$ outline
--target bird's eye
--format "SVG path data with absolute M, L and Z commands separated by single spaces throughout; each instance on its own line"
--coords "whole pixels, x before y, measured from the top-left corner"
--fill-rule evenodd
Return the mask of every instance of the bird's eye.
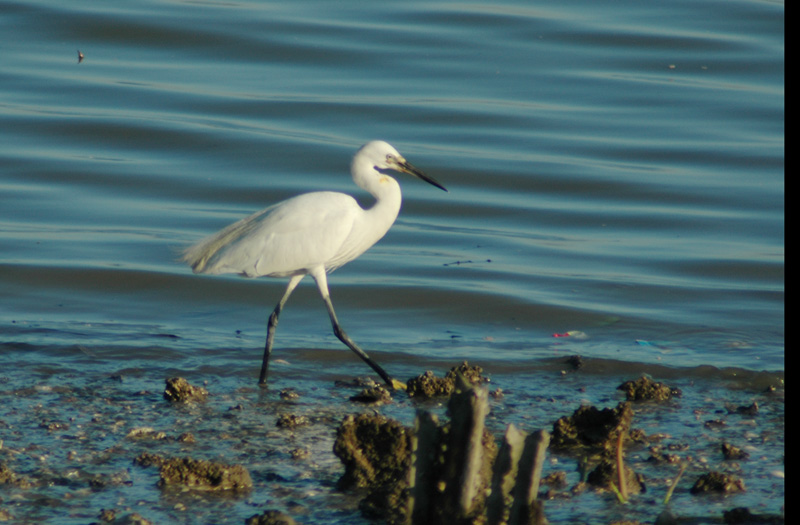
M 391 154 L 387 154 L 386 157 L 386 161 L 390 163 L 394 160 L 394 156 Z

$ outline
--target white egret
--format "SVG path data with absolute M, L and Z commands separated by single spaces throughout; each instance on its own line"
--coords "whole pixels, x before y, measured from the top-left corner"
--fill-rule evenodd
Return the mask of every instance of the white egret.
M 376 198 L 372 207 L 364 209 L 350 195 L 334 192 L 316 192 L 299 195 L 255 213 L 186 249 L 182 257 L 196 273 L 216 274 L 235 273 L 248 277 L 289 277 L 288 286 L 268 320 L 265 348 L 259 379 L 259 385 L 266 385 L 274 334 L 280 314 L 288 298 L 305 275 L 312 275 L 325 304 L 336 336 L 370 366 L 392 388 L 404 388 L 404 384 L 393 379 L 358 346 L 350 338 L 340 326 L 329 293 L 326 274 L 357 258 L 385 235 L 397 218 L 401 205 L 401 192 L 398 182 L 388 175 L 389 170 L 410 174 L 446 191 L 445 187 L 409 163 L 388 142 L 372 141 L 361 147 L 352 159 L 351 170 L 354 183 Z

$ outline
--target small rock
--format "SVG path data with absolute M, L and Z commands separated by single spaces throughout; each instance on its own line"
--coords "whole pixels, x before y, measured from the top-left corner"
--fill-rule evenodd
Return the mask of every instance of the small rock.
M 364 389 L 358 394 L 350 397 L 350 401 L 368 404 L 383 404 L 392 402 L 392 398 L 390 393 L 386 388 L 381 385 L 378 385 L 374 387 Z
M 266 510 L 260 515 L 256 514 L 245 520 L 245 525 L 295 525 L 296 523 L 294 519 L 287 515 L 277 510 Z
M 757 524 L 774 525 L 783 525 L 785 521 L 783 516 L 771 515 L 761 515 L 751 513 L 749 509 L 745 507 L 739 507 L 723 512 L 723 520 L 725 524 L 740 524 L 753 525 Z
M 297 448 L 290 451 L 290 455 L 292 459 L 299 460 L 306 459 L 311 455 L 311 451 L 306 448 Z
M 184 432 L 178 436 L 177 441 L 181 443 L 195 443 L 196 439 L 194 435 L 190 432 Z
M 40 423 L 39 427 L 46 429 L 49 431 L 54 431 L 63 430 L 65 431 L 69 429 L 69 425 L 67 423 L 59 422 L 48 422 L 44 421 Z
M 116 518 L 116 511 L 112 509 L 101 509 L 100 514 L 99 512 L 98 518 L 102 521 L 109 522 L 113 522 Z
M 166 440 L 166 434 L 162 431 L 156 431 L 150 427 L 138 427 L 130 430 L 126 436 L 126 438 L 130 439 L 147 440 Z
M 654 525 L 678 525 L 678 521 L 674 514 L 668 509 L 664 509 L 657 517 Z
M 246 469 L 240 465 L 230 465 L 186 457 L 169 459 L 161 465 L 159 486 L 164 487 L 179 485 L 194 489 L 214 491 L 233 490 L 246 490 L 252 488 L 253 484 L 250 476 Z
M 567 486 L 567 473 L 564 471 L 557 471 L 549 474 L 541 480 L 542 484 L 558 488 L 563 488 Z
M 584 362 L 582 356 L 578 355 L 574 355 L 565 359 L 565 363 L 569 365 L 572 370 L 577 370 L 583 367 Z
M 276 423 L 276 427 L 283 428 L 292 429 L 303 426 L 308 425 L 309 421 L 308 417 L 302 415 L 288 414 L 282 414 L 278 419 Z
M 207 390 L 202 387 L 197 387 L 190 385 L 184 378 L 176 377 L 165 380 L 166 386 L 163 396 L 167 400 L 173 402 L 188 402 L 203 401 L 207 398 L 208 394 Z
M 575 411 L 572 416 L 565 416 L 554 422 L 551 443 L 552 448 L 567 448 L 586 447 L 610 450 L 615 450 L 618 435 L 622 432 L 629 432 L 633 414 L 629 403 L 621 403 L 615 408 L 598 409 L 590 405 L 583 405 Z
M 32 487 L 32 483 L 25 477 L 17 474 L 9 467 L 4 463 L 0 461 L 0 486 L 5 485 L 14 486 L 20 488 L 27 489 Z
M 429 398 L 441 396 L 449 396 L 453 392 L 455 387 L 454 382 L 443 378 L 439 378 L 431 371 L 427 371 L 423 374 L 407 381 L 407 392 L 410 397 L 420 397 Z
M 461 364 L 451 369 L 444 378 L 439 378 L 431 371 L 427 371 L 423 374 L 411 379 L 407 383 L 407 392 L 410 397 L 420 397 L 429 398 L 443 396 L 449 396 L 455 391 L 456 377 L 460 374 L 469 384 L 478 385 L 489 381 L 482 375 L 483 369 L 479 366 L 475 366 L 469 365 L 466 361 Z
M 759 411 L 759 407 L 756 401 L 751 404 L 752 405 L 739 406 L 735 408 L 727 407 L 728 413 L 734 413 L 744 415 L 757 415 Z
M 650 400 L 661 401 L 670 399 L 682 395 L 679 389 L 670 387 L 662 383 L 654 381 L 644 376 L 634 381 L 627 381 L 616 388 L 625 392 L 627 401 L 639 401 Z
M 163 465 L 167 460 L 161 455 L 144 452 L 135 458 L 133 461 L 134 464 L 146 468 L 154 465 L 159 466 Z
M 617 468 L 616 461 L 603 460 L 587 475 L 587 482 L 591 485 L 597 487 L 608 488 L 612 486 L 619 488 L 619 476 Z M 625 466 L 623 470 L 625 471 L 624 480 L 628 494 L 637 494 L 646 490 L 643 477 L 635 472 L 630 468 Z
M 662 463 L 675 464 L 681 462 L 681 457 L 676 454 L 672 454 L 665 452 L 664 447 L 659 445 L 660 446 L 653 446 L 649 448 L 650 455 L 647 459 L 648 462 L 658 463 Z
M 153 525 L 153 523 L 134 511 L 133 513 L 127 514 L 119 518 L 114 521 L 114 525 Z
M 300 397 L 298 393 L 292 388 L 285 388 L 280 391 L 279 396 L 282 400 L 286 401 L 295 400 Z
M 745 486 L 743 480 L 735 476 L 713 471 L 700 476 L 690 490 L 691 494 L 714 493 L 728 493 L 741 492 L 745 491 Z
M 738 447 L 726 442 L 723 442 L 721 446 L 721 450 L 724 458 L 727 460 L 738 460 L 747 459 L 749 456 L 749 454 Z
M 333 453 L 341 460 L 345 467 L 345 471 L 339 482 L 339 487 L 343 489 L 358 487 L 378 486 L 386 482 L 404 478 L 411 461 L 411 444 L 410 433 L 398 422 L 379 415 L 362 414 L 357 416 L 347 416 L 338 429 Z

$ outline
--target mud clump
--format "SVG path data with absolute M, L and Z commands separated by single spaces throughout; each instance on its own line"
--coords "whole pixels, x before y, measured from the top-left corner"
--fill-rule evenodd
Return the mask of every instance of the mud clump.
M 390 509 L 398 509 L 406 507 L 402 503 L 407 496 L 408 481 L 407 477 L 411 462 L 411 439 L 410 432 L 398 422 L 379 415 L 362 414 L 357 416 L 347 416 L 337 431 L 337 436 L 334 446 L 334 454 L 341 460 L 345 467 L 345 472 L 338 482 L 338 487 L 343 490 L 354 488 L 367 488 L 367 495 L 361 502 L 361 511 L 370 516 L 382 516 Z
M 285 388 L 280 391 L 279 396 L 281 400 L 286 401 L 293 401 L 299 399 L 300 396 L 299 393 L 292 388 Z
M 65 423 L 61 422 L 50 422 L 44 421 L 40 423 L 39 427 L 47 430 L 51 432 L 60 431 L 65 431 L 69 430 L 69 425 Z
M 466 361 L 459 365 L 454 367 L 446 374 L 444 378 L 439 378 L 431 371 L 427 371 L 419 376 L 411 379 L 407 382 L 407 392 L 410 397 L 414 397 L 429 398 L 452 395 L 456 388 L 456 376 L 461 375 L 469 384 L 478 385 L 489 381 L 482 375 L 483 369 L 479 366 L 471 366 Z
M 386 388 L 381 385 L 378 385 L 363 389 L 360 393 L 350 397 L 350 401 L 360 403 L 366 404 L 381 405 L 392 402 L 391 393 Z
M 454 382 L 448 380 L 444 378 L 439 378 L 431 371 L 427 371 L 423 374 L 411 379 L 407 383 L 408 387 L 407 392 L 410 397 L 418 397 L 429 398 L 441 396 L 450 396 L 454 390 Z
M 596 467 L 589 473 L 586 480 L 589 485 L 605 489 L 618 488 L 620 478 L 616 461 L 605 459 L 600 461 Z M 627 494 L 637 494 L 646 492 L 646 488 L 643 477 L 632 470 L 632 469 L 624 465 L 624 482 L 627 490 Z
M 152 428 L 148 427 L 137 427 L 130 430 L 126 436 L 128 439 L 139 440 L 151 440 L 156 441 L 167 440 L 167 436 L 165 432 L 161 431 L 156 431 Z
M 190 402 L 205 401 L 208 395 L 206 388 L 192 386 L 183 378 L 175 377 L 165 380 L 166 387 L 163 395 L 165 399 L 171 402 Z
M 145 452 L 135 458 L 133 461 L 134 464 L 142 467 L 147 468 L 151 466 L 160 466 L 164 464 L 167 460 L 163 456 L 156 454 Z
M 659 464 L 679 464 L 682 460 L 680 455 L 670 452 L 670 449 L 665 449 L 665 447 L 658 445 L 654 445 L 649 448 L 649 452 L 650 454 L 646 461 Z
M 577 371 L 583 367 L 584 363 L 583 359 L 581 355 L 574 355 L 565 359 L 564 363 L 568 365 L 573 371 Z
M 470 365 L 465 360 L 463 363 L 453 368 L 447 373 L 446 378 L 450 378 L 455 382 L 457 374 L 463 376 L 469 384 L 476 386 L 489 381 L 489 379 L 483 376 L 483 369 L 479 366 L 475 365 L 475 366 Z
M 98 519 L 104 522 L 113 522 L 116 518 L 116 511 L 112 509 L 102 509 L 98 515 Z
M 256 514 L 245 520 L 245 525 L 295 525 L 296 523 L 294 519 L 287 515 L 277 510 L 267 510 L 260 514 Z
M 290 429 L 294 429 L 300 427 L 309 425 L 310 422 L 308 417 L 303 415 L 289 414 L 283 414 L 277 419 L 276 426 L 280 428 Z
M 785 523 L 784 516 L 754 514 L 747 507 L 738 507 L 723 513 L 723 522 L 726 524 L 742 524 L 747 525 L 764 524 L 781 525 Z
M 753 403 L 749 405 L 739 406 L 734 408 L 730 406 L 726 407 L 728 413 L 735 414 L 739 414 L 745 416 L 753 416 L 757 415 L 759 411 L 759 407 L 757 402 L 753 402 Z
M 115 525 L 152 525 L 153 522 L 145 518 L 138 513 L 134 512 L 118 517 L 116 511 L 112 509 L 103 509 L 98 516 L 101 522 L 112 523 Z
M 724 459 L 729 460 L 740 460 L 747 459 L 750 454 L 740 448 L 726 442 L 722 442 L 721 449 Z
M 6 463 L 0 462 L 0 486 L 5 485 L 13 486 L 24 489 L 30 489 L 33 485 L 28 479 L 15 473 Z M 0 444 L 2 444 L 1 440 Z
M 333 453 L 344 463 L 345 472 L 338 482 L 338 486 L 343 489 L 374 486 L 395 479 L 405 472 L 410 464 L 410 454 L 411 446 L 409 432 L 400 423 L 380 415 L 361 414 L 357 416 L 347 416 L 338 429 Z
M 662 401 L 681 396 L 680 389 L 670 387 L 660 382 L 653 381 L 653 380 L 644 376 L 634 381 L 627 381 L 616 388 L 625 392 L 627 401 L 643 401 L 647 400 Z
M 725 493 L 733 493 L 745 491 L 744 481 L 736 476 L 713 471 L 700 476 L 690 490 L 690 494 Z
M 599 409 L 589 405 L 582 406 L 575 411 L 572 416 L 565 416 L 554 422 L 551 446 L 558 449 L 581 448 L 590 448 L 609 451 L 615 450 L 618 438 L 621 433 L 629 433 L 633 414 L 629 403 L 625 402 L 614 408 Z
M 173 487 L 186 487 L 191 489 L 209 491 L 237 491 L 248 490 L 253 487 L 253 482 L 247 470 L 240 465 L 229 465 L 221 463 L 194 459 L 189 457 L 167 459 L 157 455 L 145 453 L 135 459 L 134 463 L 143 467 L 154 466 L 159 466 L 160 479 L 157 486 L 164 488 Z
M 567 479 L 567 473 L 564 471 L 557 471 L 548 475 L 542 479 L 542 484 L 558 488 L 563 488 L 568 486 Z
M 289 451 L 290 457 L 294 460 L 301 460 L 309 458 L 311 455 L 311 451 L 307 448 L 295 448 Z

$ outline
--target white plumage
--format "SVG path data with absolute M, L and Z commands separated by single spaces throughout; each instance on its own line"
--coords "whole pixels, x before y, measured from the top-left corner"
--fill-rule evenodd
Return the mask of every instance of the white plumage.
M 272 341 L 280 313 L 287 299 L 302 278 L 310 274 L 315 280 L 329 313 L 335 335 L 371 366 L 391 388 L 401 387 L 402 383 L 393 380 L 352 341 L 340 327 L 330 299 L 326 274 L 357 258 L 386 234 L 398 215 L 402 199 L 399 183 L 387 174 L 388 170 L 410 174 L 446 191 L 442 185 L 410 164 L 388 142 L 372 141 L 360 148 L 350 164 L 354 182 L 375 197 L 375 205 L 364 210 L 352 196 L 335 192 L 316 192 L 300 195 L 250 215 L 185 250 L 183 258 L 196 273 L 218 274 L 235 273 L 250 277 L 290 277 L 286 291 L 270 317 L 259 384 L 266 384 Z

